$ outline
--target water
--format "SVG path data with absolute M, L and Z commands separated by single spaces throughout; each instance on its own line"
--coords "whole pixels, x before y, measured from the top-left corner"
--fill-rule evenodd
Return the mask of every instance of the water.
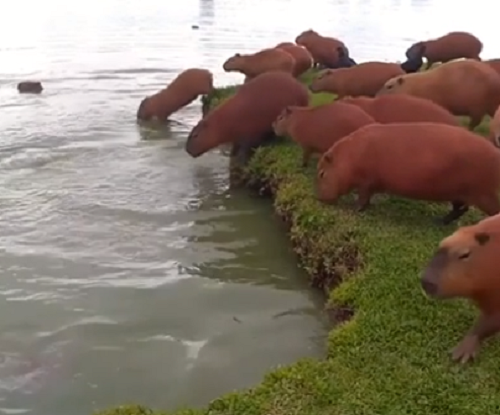
M 193 161 L 182 151 L 187 132 L 200 116 L 200 103 L 194 103 L 174 116 L 172 125 L 156 130 L 137 128 L 134 117 L 140 98 L 159 89 L 185 67 L 198 66 L 213 69 L 218 85 L 238 82 L 242 76 L 223 74 L 220 63 L 229 55 L 293 39 L 298 32 L 310 27 L 345 39 L 355 60 L 401 60 L 407 43 L 450 30 L 472 30 L 485 41 L 484 57 L 500 57 L 500 46 L 496 46 L 494 13 L 485 14 L 486 0 L 478 0 L 475 9 L 449 1 L 336 1 L 318 0 L 309 8 L 299 0 L 185 0 L 174 7 L 161 0 L 86 2 L 16 0 L 0 13 L 0 266 L 0 413 L 31 413 L 39 415 L 88 415 L 93 409 L 132 401 L 169 409 L 184 404 L 201 405 L 229 390 L 254 385 L 272 366 L 323 353 L 326 326 L 321 310 L 322 300 L 307 287 L 305 276 L 297 268 L 286 239 L 267 202 L 227 190 L 227 158 L 217 151 Z M 25 79 L 42 79 L 46 91 L 40 96 L 18 96 L 14 84 Z

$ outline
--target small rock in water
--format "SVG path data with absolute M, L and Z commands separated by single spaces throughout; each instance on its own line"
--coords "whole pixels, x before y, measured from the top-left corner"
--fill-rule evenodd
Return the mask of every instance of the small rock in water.
M 192 25 L 191 28 L 194 29 L 199 29 L 199 26 L 197 25 Z
M 20 94 L 21 93 L 41 93 L 43 89 L 41 82 L 37 81 L 24 81 L 19 83 L 18 82 L 17 88 Z

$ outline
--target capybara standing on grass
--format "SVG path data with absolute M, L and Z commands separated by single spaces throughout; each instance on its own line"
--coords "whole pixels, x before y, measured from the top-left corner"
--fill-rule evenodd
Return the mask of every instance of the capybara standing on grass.
M 137 119 L 141 121 L 148 121 L 155 118 L 161 121 L 166 121 L 169 116 L 183 107 L 195 100 L 199 95 L 208 94 L 213 90 L 213 76 L 211 72 L 205 69 L 190 68 L 182 72 L 165 88 L 157 93 L 142 100 L 137 111 Z
M 500 152 L 486 140 L 480 136 L 463 128 L 441 124 L 419 122 L 416 123 L 373 124 L 363 127 L 337 142 L 322 157 L 318 165 L 318 200 L 333 203 L 341 196 L 355 189 L 358 193 L 357 210 L 361 211 L 368 207 L 372 196 L 377 193 L 384 193 L 414 199 L 438 202 L 452 202 L 453 209 L 441 220 L 444 225 L 456 220 L 466 213 L 470 206 L 474 206 L 490 216 L 500 212 L 500 202 L 498 193 L 500 189 Z
M 476 357 L 483 341 L 496 334 L 500 331 L 500 255 L 500 214 L 484 219 L 475 225 L 462 227 L 441 241 L 438 248 L 427 264 L 421 276 L 421 284 L 424 291 L 429 297 L 439 299 L 463 298 L 472 301 L 480 311 L 480 316 L 458 344 L 452 351 L 452 358 L 463 364 Z
M 303 167 L 307 166 L 311 154 L 316 153 L 324 154 L 333 144 L 343 137 L 364 126 L 375 122 L 373 118 L 360 108 L 356 106 L 338 102 L 334 102 L 329 104 L 313 107 L 296 107 L 290 106 L 285 108 L 273 124 L 273 128 L 276 135 L 281 136 L 288 135 L 303 148 Z
M 469 128 L 473 129 L 479 125 L 485 115 L 493 116 L 500 103 L 500 75 L 486 63 L 470 59 L 458 61 L 448 62 L 428 71 L 402 75 L 389 80 L 381 89 L 377 95 L 392 94 L 407 94 L 428 99 L 445 108 L 457 116 L 470 116 Z
M 349 68 L 331 69 L 321 72 L 311 84 L 310 88 L 312 92 L 329 92 L 338 95 L 339 98 L 346 96 L 375 96 L 388 80 L 405 73 L 398 64 L 381 62 L 366 62 Z
M 370 97 L 346 97 L 339 101 L 358 106 L 374 118 L 376 122 L 387 124 L 392 123 L 415 122 L 431 122 L 451 125 L 460 126 L 460 122 L 458 118 L 454 116 L 446 109 L 429 100 L 404 94 L 395 94 L 393 95 L 382 95 L 374 98 Z
M 308 50 L 304 47 L 292 44 L 281 44 L 275 47 L 280 49 L 290 54 L 294 59 L 294 67 L 293 74 L 297 77 L 301 75 L 308 70 L 313 66 L 313 60 L 312 56 Z
M 298 35 L 295 40 L 297 44 L 305 47 L 312 55 L 316 64 L 329 68 L 349 67 L 355 65 L 349 58 L 349 52 L 345 44 L 340 40 L 330 37 L 325 37 L 321 35 L 313 30 L 307 30 Z M 343 51 L 342 56 L 339 56 L 339 50 Z
M 499 148 L 500 148 L 500 105 L 495 112 L 494 115 L 490 121 L 489 126 L 489 138 L 494 145 Z
M 210 111 L 191 131 L 188 137 L 185 148 L 188 154 L 195 158 L 222 144 L 232 143 L 233 147 L 231 155 L 239 160 L 243 165 L 247 162 L 253 149 L 262 144 L 268 138 L 273 136 L 272 124 L 284 108 L 288 106 L 307 106 L 309 101 L 308 89 L 291 75 L 283 72 L 276 71 L 263 74 L 242 85 L 235 94 Z

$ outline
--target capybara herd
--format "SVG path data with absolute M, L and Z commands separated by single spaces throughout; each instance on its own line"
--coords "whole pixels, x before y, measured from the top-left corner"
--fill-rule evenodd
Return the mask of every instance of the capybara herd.
M 500 264 L 495 263 L 500 247 L 500 59 L 481 60 L 482 42 L 471 33 L 451 32 L 437 38 L 419 41 L 408 47 L 404 63 L 376 61 L 356 63 L 344 41 L 308 29 L 299 34 L 293 42 L 288 41 L 247 54 L 236 53 L 221 64 L 223 71 L 241 73 L 246 79 L 231 96 L 209 110 L 189 132 L 185 146 L 186 151 L 193 159 L 223 144 L 232 144 L 231 156 L 244 165 L 257 147 L 272 143 L 275 137 L 289 138 L 302 149 L 302 168 L 309 166 L 312 155 L 320 156 L 316 166 L 315 197 L 324 204 L 334 204 L 344 195 L 356 192 L 355 212 L 365 211 L 376 194 L 450 205 L 450 212 L 434 221 L 442 225 L 448 225 L 458 220 L 472 207 L 489 217 L 475 225 L 461 228 L 443 240 L 421 276 L 421 287 L 428 296 L 435 298 L 463 297 L 474 301 L 481 312 L 480 318 L 452 353 L 454 359 L 464 363 L 475 358 L 482 340 L 500 330 L 500 303 L 496 300 L 500 286 Z M 169 116 L 201 95 L 211 94 L 214 89 L 212 74 L 208 70 L 191 68 L 183 72 L 165 89 L 144 99 L 139 106 L 137 118 L 143 121 L 155 119 L 165 121 Z M 489 116 L 489 133 L 484 137 L 473 131 Z M 458 117 L 469 117 L 467 125 Z

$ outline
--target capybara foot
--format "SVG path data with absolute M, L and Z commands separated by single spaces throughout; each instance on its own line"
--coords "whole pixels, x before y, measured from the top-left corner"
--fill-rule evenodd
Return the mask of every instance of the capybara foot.
M 478 336 L 471 334 L 467 334 L 462 340 L 452 351 L 452 359 L 461 363 L 464 364 L 471 360 L 473 360 L 476 358 L 480 348 L 480 342 Z
M 436 220 L 440 225 L 448 225 L 457 220 L 465 214 L 469 210 L 468 206 L 460 202 L 453 202 L 451 211 L 443 217 Z
M 355 203 L 355 211 L 358 212 L 362 212 L 366 210 L 370 205 L 372 193 L 366 190 L 358 190 L 358 195 L 357 199 Z
M 19 83 L 18 82 L 17 88 L 20 94 L 21 93 L 41 93 L 43 89 L 41 82 L 37 81 L 24 81 Z

